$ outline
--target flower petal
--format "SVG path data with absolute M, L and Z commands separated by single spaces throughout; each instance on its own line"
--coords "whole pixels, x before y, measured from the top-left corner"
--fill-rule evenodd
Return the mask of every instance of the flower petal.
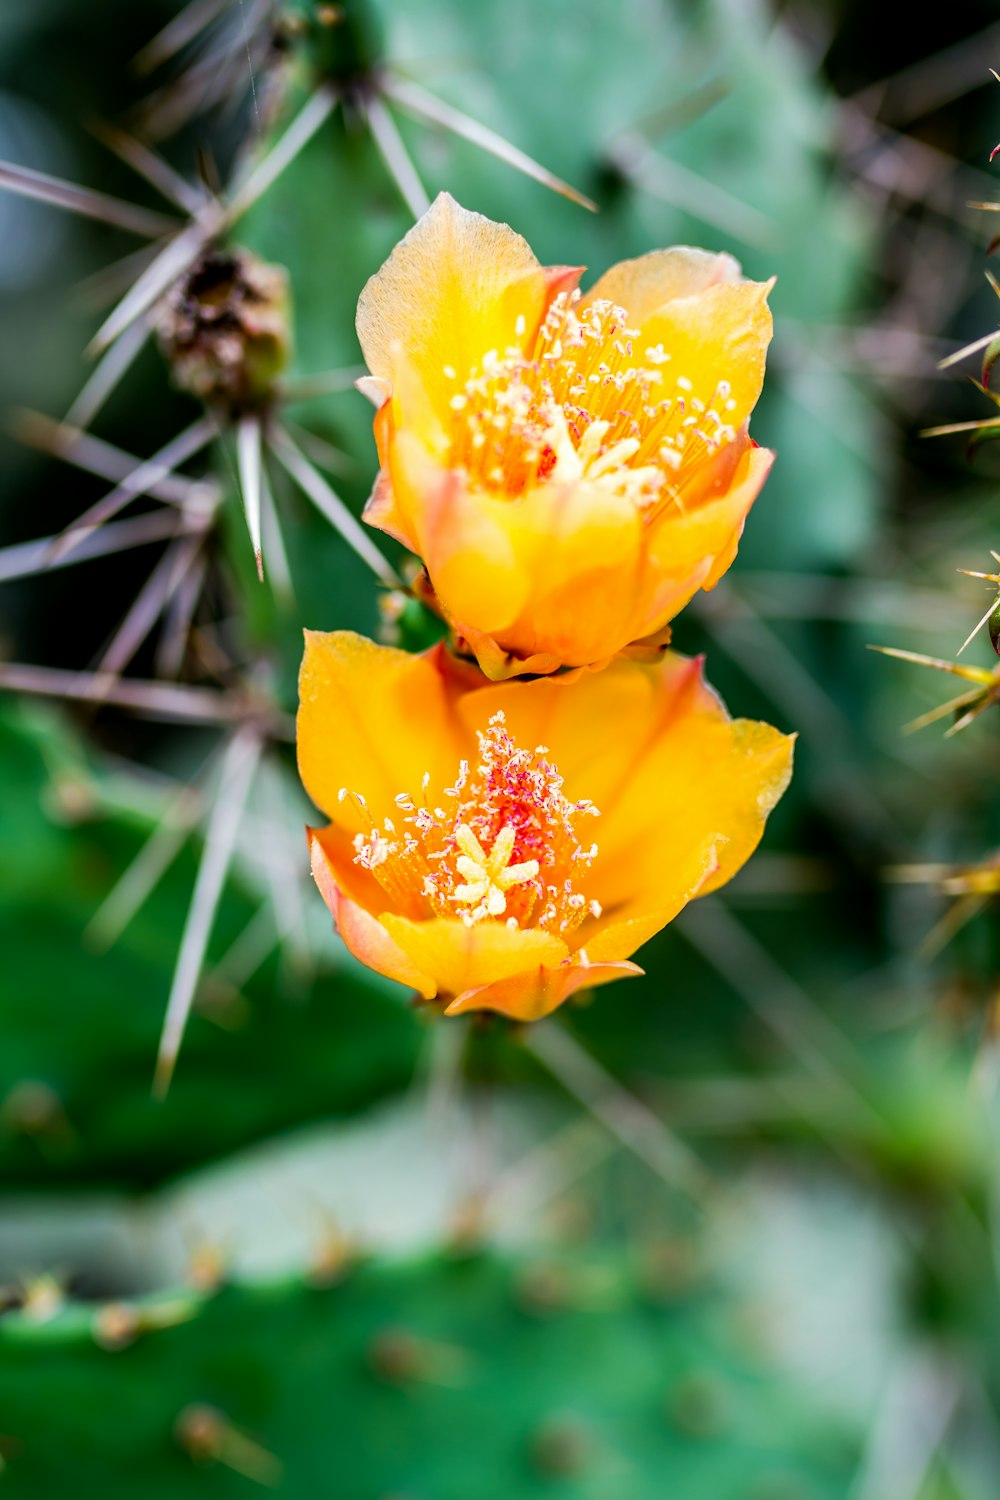
M 770 450 L 748 446 L 740 459 L 728 488 L 719 495 L 703 497 L 683 513 L 667 512 L 653 524 L 648 546 L 648 569 L 657 586 L 650 599 L 650 618 L 655 621 L 673 617 L 699 589 L 712 589 L 733 562 L 747 516 L 768 475 L 775 456 Z
M 433 581 L 435 592 L 446 615 L 456 620 L 475 618 L 478 628 L 490 633 L 503 630 L 523 609 L 530 589 L 530 577 L 519 561 L 509 523 L 511 506 L 507 502 L 469 491 L 459 474 L 441 466 L 413 434 L 399 431 L 394 445 L 392 465 L 394 503 Z
M 592 935 L 587 937 L 587 953 L 591 961 L 606 962 L 634 952 L 644 943 L 671 922 L 690 901 L 710 889 L 709 882 L 718 872 L 719 862 L 714 844 L 706 842 L 699 847 L 663 864 L 660 880 L 653 894 L 626 904 L 598 921 Z
M 527 332 L 532 334 L 544 312 L 548 293 L 547 276 L 525 240 L 511 229 L 463 208 L 443 192 L 393 251 L 388 260 L 364 287 L 358 304 L 357 331 L 370 373 L 396 383 L 397 349 L 405 349 L 436 404 L 443 410 L 453 389 L 443 371 L 452 367 L 462 380 L 490 348 L 502 352 L 517 340 L 517 319 L 523 316 Z
M 339 826 L 355 830 L 371 826 L 352 798 L 340 799 L 341 788 L 362 796 L 376 822 L 393 811 L 395 796 L 402 792 L 418 793 L 425 772 L 437 788 L 450 784 L 464 749 L 454 733 L 451 701 L 454 691 L 438 669 L 435 653 L 419 656 L 379 645 L 351 632 L 305 632 L 305 653 L 300 674 L 300 704 L 297 727 L 299 773 L 312 800 Z
M 580 928 L 580 941 L 592 957 L 624 958 L 632 949 L 594 950 L 590 932 L 642 917 L 642 940 L 669 920 L 697 889 L 714 889 L 732 876 L 759 843 L 767 816 L 789 780 L 793 740 L 764 723 L 732 720 L 702 677 L 700 662 L 667 652 L 656 665 L 619 657 L 600 672 L 585 673 L 572 682 L 550 677 L 527 683 L 510 681 L 461 696 L 455 712 L 471 733 L 486 726 L 492 714 L 503 710 L 509 731 L 520 745 L 544 745 L 564 778 L 567 797 L 591 799 L 601 814 L 580 835 L 597 843 L 598 853 L 584 894 L 601 902 L 605 916 Z
M 386 977 L 414 988 L 426 999 L 432 999 L 436 993 L 435 981 L 418 968 L 410 956 L 395 943 L 380 920 L 364 907 L 346 896 L 339 886 L 321 837 L 314 834 L 309 841 L 313 876 L 333 917 L 339 933 L 349 951 L 365 965 Z
M 556 967 L 568 957 L 567 945 L 559 939 L 539 929 L 508 928 L 506 924 L 486 921 L 467 926 L 460 919 L 440 918 L 420 921 L 386 913 L 382 919 L 388 933 L 418 969 L 435 976 L 440 991 L 448 995 L 460 995 L 469 990 L 543 967 Z
M 528 579 L 527 598 L 504 632 L 504 647 L 525 659 L 539 653 L 553 655 L 565 666 L 583 665 L 608 656 L 628 643 L 631 610 L 642 565 L 642 522 L 634 504 L 623 495 L 591 482 L 574 485 L 538 487 L 507 508 L 507 528 L 520 572 Z
M 551 1013 L 573 994 L 583 989 L 594 988 L 621 978 L 641 975 L 643 971 L 637 965 L 627 962 L 591 963 L 582 961 L 563 963 L 557 968 L 540 968 L 535 972 L 528 972 L 463 992 L 446 1007 L 445 1014 L 452 1015 L 477 1010 L 490 1010 L 524 1022 L 538 1020 Z
M 740 264 L 729 254 L 717 254 L 686 246 L 667 249 L 655 250 L 636 258 L 623 261 L 611 267 L 584 296 L 582 303 L 584 307 L 596 300 L 607 300 L 627 311 L 631 324 L 640 325 L 675 298 L 696 296 L 714 285 L 739 282 L 741 278 Z
M 654 889 L 664 870 L 684 862 L 689 851 L 715 846 L 719 867 L 707 880 L 705 889 L 715 889 L 734 875 L 760 842 L 766 820 L 790 779 L 794 740 L 766 724 L 745 720 L 731 721 L 700 679 L 700 671 L 678 700 L 665 706 L 666 717 L 652 732 L 643 754 L 633 764 L 616 797 L 604 801 L 598 834 L 599 854 L 593 869 L 594 893 L 607 913 L 621 913 L 645 902 L 644 892 Z
M 665 368 L 668 391 L 672 381 L 687 380 L 694 395 L 711 408 L 719 381 L 728 382 L 729 394 L 719 415 L 726 424 L 738 430 L 746 422 L 762 390 L 767 349 L 772 335 L 772 318 L 766 299 L 773 283 L 740 282 L 712 285 L 698 295 L 672 300 L 642 323 L 633 358 L 641 364 L 646 347 L 661 344 L 671 358 Z

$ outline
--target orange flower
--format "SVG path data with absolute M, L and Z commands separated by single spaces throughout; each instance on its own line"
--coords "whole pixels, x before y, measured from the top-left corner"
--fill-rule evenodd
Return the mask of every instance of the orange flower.
M 727 881 L 752 853 L 790 774 L 792 740 L 765 724 L 731 719 L 701 677 L 700 663 L 669 654 L 655 666 L 620 657 L 600 673 L 491 684 L 438 648 L 419 656 L 377 645 L 350 632 L 307 633 L 298 722 L 299 767 L 305 787 L 332 822 L 310 833 L 313 873 L 348 948 L 368 966 L 446 1004 L 449 1013 L 488 1008 L 525 1021 L 547 1014 L 575 991 L 641 971 L 626 959 L 694 897 Z
M 491 678 L 595 664 L 663 629 L 699 588 L 711 588 L 733 561 L 745 518 L 774 457 L 751 442 L 746 425 L 762 385 L 771 318 L 766 302 L 769 285 L 744 281 L 733 258 L 686 248 L 658 251 L 613 267 L 582 298 L 576 288 L 581 268 L 542 268 L 523 238 L 441 195 L 365 287 L 358 305 L 358 333 L 372 376 L 358 383 L 378 406 L 375 427 L 381 470 L 365 516 L 423 558 L 439 607 Z

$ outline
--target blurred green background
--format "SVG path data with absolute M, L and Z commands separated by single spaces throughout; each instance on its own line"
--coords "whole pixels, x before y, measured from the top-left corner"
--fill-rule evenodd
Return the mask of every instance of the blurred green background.
M 276 415 L 315 476 L 358 514 L 376 467 L 368 406 L 350 387 L 357 292 L 413 220 L 405 199 L 441 190 L 524 233 L 543 261 L 592 267 L 675 242 L 736 251 L 751 276 L 776 275 L 776 335 L 753 435 L 779 454 L 730 576 L 675 624 L 678 649 L 707 652 L 709 677 L 734 711 L 799 731 L 796 775 L 755 859 L 722 895 L 697 903 L 640 954 L 647 973 L 520 1035 L 488 1020 L 439 1025 L 345 955 L 307 875 L 302 827 L 309 817 L 288 739 L 302 629 L 348 626 L 417 648 L 433 629 L 412 605 L 400 611 L 273 453 L 267 460 L 278 530 L 265 514 L 266 584 L 257 583 L 239 497 L 237 441 L 225 418 L 210 444 L 84 543 L 61 557 L 48 541 L 203 415 L 148 337 L 105 401 L 77 400 L 94 367 L 82 350 L 156 256 L 160 242 L 16 193 L 0 193 L 0 688 L 0 1404 L 0 1497 L 237 1496 L 270 1489 L 298 1500 L 521 1500 L 994 1500 L 1000 1485 L 1000 1359 L 995 906 L 948 896 L 933 871 L 988 862 L 1000 838 L 996 725 L 987 713 L 956 737 L 902 726 L 963 688 L 939 673 L 866 652 L 873 642 L 952 659 L 991 596 L 955 570 L 992 568 L 998 474 L 991 447 L 919 436 L 926 426 L 988 415 L 988 402 L 940 358 L 997 326 L 986 251 L 996 227 L 989 153 L 1000 135 L 1000 10 L 969 0 L 925 11 L 816 0 L 770 7 L 761 0 L 348 0 L 196 0 L 192 6 L 39 0 L 0 7 L 0 158 L 177 219 L 268 157 L 303 109 L 318 128 L 222 240 L 288 268 L 296 354 Z M 192 908 L 213 918 L 167 1099 L 150 1096 L 158 1042 Z M 594 216 L 446 127 L 448 107 L 494 131 L 599 203 Z M 232 801 L 234 723 L 263 745 L 245 800 Z M 328 394 L 298 400 L 294 382 L 334 371 Z M 987 668 L 995 659 L 981 631 L 962 659 Z

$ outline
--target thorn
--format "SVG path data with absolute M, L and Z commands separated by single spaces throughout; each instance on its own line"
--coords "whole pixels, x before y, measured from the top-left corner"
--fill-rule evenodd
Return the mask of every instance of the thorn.
M 16 1135 L 33 1138 L 44 1148 L 64 1149 L 74 1143 L 75 1134 L 60 1097 L 50 1085 L 38 1079 L 25 1079 L 10 1088 L 0 1107 L 0 1118 L 6 1130 Z
M 267 732 L 274 737 L 291 741 L 294 737 L 294 727 L 280 716 L 268 719 L 263 706 L 244 698 L 209 688 L 124 678 L 109 687 L 105 674 L 71 671 L 27 664 L 0 662 L 0 689 L 35 696 L 64 698 L 73 701 L 115 705 L 143 717 L 165 722 L 231 726 L 252 718 L 255 723 L 266 723 Z
M 781 965 L 737 917 L 718 898 L 706 897 L 689 905 L 677 930 L 734 990 L 752 1007 L 783 1045 L 818 1077 L 842 1086 L 870 1114 L 859 1087 L 853 1082 L 859 1071 L 856 1055 L 850 1042 L 815 1002 L 809 993 Z
M 14 409 L 9 422 L 10 430 L 19 441 L 104 479 L 117 483 L 125 482 L 144 464 L 149 463 L 64 422 L 57 422 L 43 414 L 25 409 Z M 178 507 L 192 508 L 197 501 L 210 508 L 218 503 L 217 485 L 184 476 L 168 473 L 160 479 L 146 483 L 144 492 Z
M 956 654 L 960 656 L 982 627 L 990 618 L 996 607 L 996 600 L 990 602 L 990 605 L 977 623 L 969 633 Z
M 917 664 L 931 667 L 976 683 L 981 686 L 992 686 L 996 681 L 995 673 L 987 669 L 958 664 L 949 660 L 928 656 L 901 648 L 887 647 L 868 643 L 867 649 L 894 658 Z
M 430 208 L 430 200 L 391 114 L 377 93 L 372 93 L 364 101 L 364 111 L 373 140 L 386 168 L 415 219 L 419 219 Z
M 989 897 L 971 893 L 959 898 L 944 914 L 918 946 L 917 955 L 922 961 L 930 961 L 972 920 L 989 906 Z
M 284 425 L 286 433 L 296 444 L 307 458 L 320 468 L 331 474 L 343 477 L 353 477 L 358 474 L 359 466 L 355 460 L 322 437 L 295 422 L 286 419 Z
M 83 941 L 100 952 L 110 948 L 144 903 L 181 849 L 203 810 L 200 796 L 191 787 L 184 787 L 165 810 L 162 817 L 91 918 L 83 932 Z
M 173 678 L 179 675 L 189 643 L 193 617 L 200 598 L 208 566 L 208 556 L 203 549 L 197 553 L 190 568 L 185 574 L 168 604 L 160 636 L 155 661 L 156 674 L 160 677 Z
M 179 1415 L 175 1425 L 175 1439 L 196 1463 L 220 1463 L 256 1483 L 273 1489 L 282 1483 L 285 1468 L 279 1459 L 234 1425 L 218 1408 L 197 1404 L 186 1407 Z
M 414 84 L 392 76 L 386 76 L 382 82 L 382 91 L 409 113 L 419 119 L 437 125 L 467 140 L 546 187 L 593 212 L 598 212 L 598 205 L 509 142 L 504 137 Z
M 775 222 L 757 209 L 676 161 L 660 155 L 636 131 L 628 131 L 621 134 L 607 146 L 608 159 L 621 175 L 635 187 L 671 205 L 728 234 L 733 234 L 748 244 L 763 248 L 773 246 L 778 231 Z
M 149 324 L 138 321 L 128 329 L 117 342 L 110 347 L 99 360 L 66 414 L 65 423 L 83 429 L 89 425 L 143 348 L 150 334 Z
M 975 689 L 970 692 L 964 693 L 940 705 L 910 721 L 903 726 L 903 733 L 911 734 L 953 715 L 980 701 L 984 695 L 984 689 Z
M 105 194 L 83 188 L 41 172 L 11 163 L 0 161 L 0 188 L 87 217 L 93 218 L 138 235 L 154 239 L 177 230 L 177 219 L 129 203 Z
M 57 538 L 50 557 L 53 562 L 62 560 L 86 538 L 131 502 L 171 475 L 178 466 L 192 458 L 212 441 L 216 431 L 214 422 L 207 416 L 202 416 L 148 459 L 143 461 L 110 492 L 90 507 Z
M 201 550 L 202 538 L 189 536 L 172 541 L 138 593 L 98 663 L 95 671 L 115 681 L 134 656 L 155 625 Z
M 593 1444 L 590 1432 L 578 1419 L 560 1416 L 546 1420 L 531 1439 L 531 1454 L 534 1466 L 545 1475 L 557 1478 L 571 1478 L 584 1472 L 593 1456 Z
M 0 582 L 29 577 L 41 573 L 187 534 L 191 524 L 168 510 L 110 524 L 85 538 L 70 555 L 52 562 L 51 550 L 58 537 L 49 536 L 0 549 Z
M 964 346 L 938 362 L 938 369 L 946 369 L 972 354 L 986 347 L 1000 335 L 1000 329 L 983 336 L 969 344 Z M 926 435 L 930 435 L 937 430 L 932 429 Z
M 309 401 L 328 394 L 337 393 L 352 388 L 359 378 L 363 378 L 367 373 L 365 366 L 353 366 L 300 377 L 284 382 L 280 389 L 281 400 L 286 404 Z
M 100 352 L 115 341 L 135 320 L 143 315 L 181 274 L 195 261 L 206 245 L 222 228 L 221 215 L 217 205 L 209 204 L 199 217 L 170 240 L 154 260 L 138 278 L 102 324 L 88 346 L 87 353 L 92 355 Z
M 196 38 L 226 7 L 230 0 L 191 0 L 132 60 L 131 66 L 140 74 L 151 72 Z
M 667 1409 L 671 1422 L 688 1436 L 700 1439 L 717 1438 L 727 1425 L 727 1419 L 731 1414 L 723 1385 L 712 1372 L 691 1372 L 676 1382 L 668 1394 Z
M 558 1022 L 538 1022 L 522 1030 L 519 1039 L 524 1048 L 539 1060 L 558 1082 L 616 1137 L 673 1188 L 682 1190 L 697 1201 L 709 1186 L 709 1176 L 695 1156 L 648 1107 L 624 1088 Z
M 320 1241 L 310 1258 L 304 1279 L 307 1286 L 325 1289 L 338 1285 L 344 1280 L 358 1260 L 358 1250 L 355 1244 L 338 1230 L 335 1225 L 327 1225 Z
M 154 1097 L 162 1102 L 168 1091 L 190 1008 L 201 972 L 214 919 L 223 890 L 243 811 L 261 752 L 261 741 L 256 731 L 244 726 L 231 739 L 221 760 L 218 791 L 205 834 L 205 844 L 179 950 L 158 1052 L 153 1088 Z
M 109 122 L 98 119 L 89 122 L 90 132 L 155 189 L 168 201 L 186 215 L 196 216 L 202 212 L 208 201 L 208 196 L 200 186 L 189 183 L 162 157 L 142 142 Z
M 920 430 L 917 435 L 922 438 L 928 438 L 955 434 L 964 432 L 985 430 L 1000 427 L 1000 417 L 996 418 L 987 418 L 940 425 Z
M 259 581 L 264 582 L 261 535 L 261 495 L 263 475 L 262 429 L 260 419 L 253 415 L 241 417 L 237 426 L 237 464 L 245 516 L 256 563 Z
M 138 1305 L 121 1302 L 108 1302 L 95 1313 L 92 1325 L 92 1337 L 100 1347 L 110 1352 L 121 1350 L 135 1342 L 141 1335 L 177 1326 L 192 1319 L 198 1311 L 198 1303 L 192 1299 L 175 1299 L 168 1301 Z
M 272 452 L 303 492 L 388 588 L 398 588 L 402 586 L 398 575 L 371 540 L 361 525 L 315 468 L 309 462 L 291 440 L 286 431 L 279 428 L 271 435 L 270 446 Z
M 289 165 L 331 114 L 338 102 L 337 95 L 330 85 L 324 84 L 317 89 L 272 149 L 237 190 L 224 211 L 226 227 L 231 226 L 258 200 Z
M 421 1383 L 457 1388 L 467 1385 L 470 1379 L 472 1360 L 468 1351 L 457 1346 L 434 1341 L 418 1336 L 403 1327 L 386 1328 L 371 1338 L 367 1351 L 368 1363 L 374 1374 L 387 1383 L 404 1386 Z

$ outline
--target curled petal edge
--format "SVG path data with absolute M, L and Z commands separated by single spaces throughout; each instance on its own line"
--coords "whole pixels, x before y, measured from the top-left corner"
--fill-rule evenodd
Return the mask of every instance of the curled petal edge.
M 382 975 L 415 989 L 426 1000 L 434 999 L 438 987 L 393 940 L 381 922 L 362 907 L 344 895 L 338 886 L 324 850 L 315 830 L 307 830 L 309 843 L 312 874 L 346 947 L 360 961 Z
M 625 960 L 591 964 L 579 953 L 574 960 L 555 968 L 542 968 L 467 990 L 445 1007 L 445 1014 L 450 1016 L 478 1010 L 490 1010 L 524 1022 L 536 1021 L 550 1014 L 574 993 L 623 978 L 642 975 L 644 971 L 634 963 Z

